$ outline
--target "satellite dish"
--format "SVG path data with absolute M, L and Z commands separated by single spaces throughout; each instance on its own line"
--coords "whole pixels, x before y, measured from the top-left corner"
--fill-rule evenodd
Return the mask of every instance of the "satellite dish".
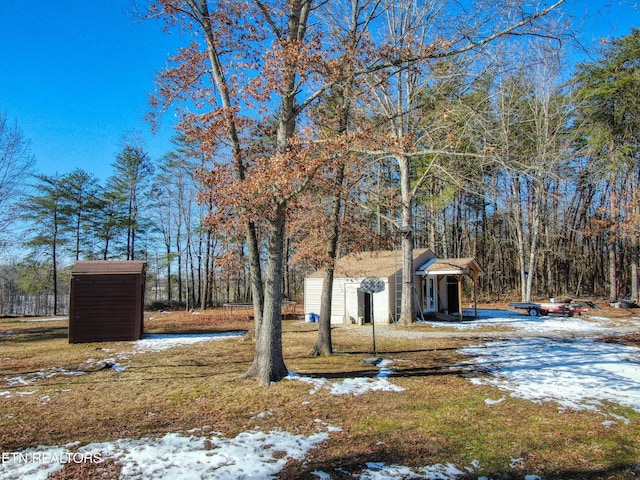
M 384 291 L 385 287 L 385 282 L 381 278 L 377 277 L 366 277 L 361 283 L 360 287 L 363 292 L 372 294 Z

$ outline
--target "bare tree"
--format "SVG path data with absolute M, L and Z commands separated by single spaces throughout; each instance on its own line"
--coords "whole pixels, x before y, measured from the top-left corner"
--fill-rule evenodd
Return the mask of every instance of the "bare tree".
M 455 153 L 451 147 L 440 148 L 427 142 L 418 120 L 424 93 L 438 76 L 438 70 L 432 67 L 440 60 L 455 59 L 462 65 L 461 57 L 479 51 L 500 39 L 513 35 L 541 34 L 548 35 L 547 28 L 540 20 L 564 2 L 560 0 L 549 7 L 543 6 L 529 10 L 524 2 L 512 2 L 502 5 L 476 5 L 470 10 L 450 6 L 445 2 L 414 0 L 389 0 L 386 10 L 386 42 L 382 51 L 394 53 L 393 60 L 381 61 L 371 79 L 371 85 L 378 93 L 377 110 L 385 124 L 389 145 L 379 154 L 396 159 L 400 181 L 399 213 L 396 223 L 402 247 L 402 287 L 400 319 L 402 323 L 412 322 L 414 315 L 413 254 L 414 238 L 413 209 L 415 197 L 421 186 L 429 177 L 441 157 Z M 418 178 L 414 174 L 414 161 L 426 155 L 431 155 L 432 163 L 423 168 Z M 468 73 L 452 71 L 447 75 L 458 75 Z
M 318 114 L 318 122 L 323 126 L 321 135 L 329 136 L 329 144 L 347 137 L 353 128 L 355 104 L 358 98 L 355 71 L 364 63 L 369 52 L 367 47 L 370 25 L 380 13 L 381 2 L 377 0 L 351 0 L 350 2 L 324 5 L 326 10 L 321 13 L 333 33 L 332 38 L 336 50 L 341 52 L 336 62 L 336 83 L 327 93 L 328 100 L 321 108 L 326 115 Z M 336 147 L 337 159 L 328 171 L 327 188 L 330 192 L 330 211 L 325 231 L 327 232 L 323 250 L 324 272 L 318 334 L 316 342 L 310 355 L 329 355 L 333 353 L 331 333 L 331 326 L 333 287 L 335 264 L 339 252 L 341 225 L 346 194 L 344 186 L 346 172 L 350 154 L 350 141 L 342 152 Z
M 281 310 L 287 216 L 292 200 L 311 184 L 317 172 L 333 158 L 314 144 L 315 131 L 305 122 L 307 109 L 342 80 L 380 72 L 382 83 L 396 82 L 398 95 L 404 95 L 405 88 L 419 72 L 419 67 L 426 67 L 429 59 L 443 58 L 473 50 L 509 33 L 520 33 L 551 9 L 536 10 L 513 21 L 508 19 L 505 26 L 494 22 L 489 30 L 457 31 L 453 39 L 441 40 L 442 33 L 429 39 L 431 14 L 443 11 L 439 7 L 420 1 L 389 2 L 390 19 L 394 22 L 392 38 L 381 41 L 375 31 L 381 24 L 369 24 L 370 37 L 377 47 L 366 50 L 371 56 L 347 77 L 336 76 L 335 50 L 325 41 L 334 35 L 320 22 L 311 22 L 322 2 L 310 0 L 257 0 L 241 2 L 196 0 L 156 0 L 148 11 L 189 32 L 196 32 L 193 43 L 174 57 L 177 67 L 165 70 L 156 104 L 165 107 L 178 99 L 192 99 L 200 110 L 187 112 L 182 118 L 181 129 L 199 139 L 204 147 L 217 148 L 223 144 L 230 162 L 221 162 L 209 173 L 221 214 L 243 217 L 247 234 L 256 317 L 262 314 L 262 322 L 256 318 L 256 352 L 253 365 L 247 375 L 258 378 L 262 385 L 283 378 L 287 373 L 281 350 Z M 406 165 L 403 184 L 410 185 L 410 160 L 413 154 L 404 118 L 408 108 L 416 104 L 412 95 L 389 121 L 398 128 L 389 150 Z M 245 135 L 256 128 L 271 129 L 270 143 L 263 143 L 251 152 Z M 265 235 L 265 271 L 261 272 L 257 236 L 250 231 L 260 221 Z M 411 227 L 411 192 L 404 198 L 402 228 Z M 411 316 L 411 284 L 405 286 L 406 308 Z M 411 259 L 411 232 L 407 232 L 405 255 Z M 410 17 L 409 28 L 404 28 L 403 20 Z
M 0 112 L 0 235 L 5 234 L 10 226 L 14 223 L 18 216 L 15 206 L 23 192 L 23 188 L 32 171 L 35 160 L 30 149 L 30 142 L 25 138 L 16 121 L 13 125 L 9 122 L 5 113 Z
M 183 126 L 188 133 L 198 136 L 204 147 L 225 143 L 231 156 L 231 170 L 220 164 L 220 170 L 211 172 L 213 184 L 218 178 L 217 200 L 223 202 L 221 210 L 230 209 L 244 218 L 250 263 L 257 339 L 254 363 L 246 376 L 257 378 L 263 385 L 281 379 L 288 373 L 282 357 L 281 330 L 282 277 L 288 202 L 305 188 L 314 170 L 306 171 L 304 140 L 298 137 L 298 121 L 305 108 L 312 102 L 299 101 L 301 79 L 308 74 L 316 61 L 317 39 L 305 37 L 313 2 L 309 0 L 295 0 L 291 2 L 242 2 L 186 0 L 182 1 L 156 1 L 149 13 L 162 15 L 170 24 L 179 24 L 186 29 L 197 28 L 204 39 L 204 56 L 195 45 L 180 57 L 180 66 L 165 75 L 167 88 L 162 100 L 171 103 L 180 91 L 194 91 L 192 86 L 202 81 L 204 71 L 216 94 L 205 97 L 211 109 L 204 115 L 190 114 L 185 116 Z M 257 103 L 267 109 L 273 100 L 279 107 L 266 120 L 275 126 L 271 152 L 263 149 L 257 156 L 249 155 L 241 137 L 243 126 L 257 123 L 242 115 L 241 109 Z M 262 270 L 256 228 L 256 219 L 263 221 L 267 242 L 264 274 Z M 243 71 L 237 71 L 236 55 L 248 59 Z M 179 73 L 192 79 L 192 83 L 174 82 Z M 262 73 L 245 83 L 247 72 L 251 69 Z M 225 186 L 234 190 L 223 195 Z M 204 98 L 201 89 L 197 96 L 200 101 Z M 270 44 L 271 48 L 264 52 L 264 44 Z

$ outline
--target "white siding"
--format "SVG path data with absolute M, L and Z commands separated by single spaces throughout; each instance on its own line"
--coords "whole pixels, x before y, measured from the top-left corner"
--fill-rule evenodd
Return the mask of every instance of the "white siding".
M 363 278 L 339 278 L 334 278 L 332 297 L 332 311 L 331 324 L 357 323 L 364 314 L 364 295 L 359 288 Z M 382 278 L 385 283 L 385 291 L 373 294 L 373 314 L 375 323 L 386 324 L 398 319 L 401 300 L 401 272 L 399 268 L 401 260 L 401 253 L 397 252 L 396 257 L 391 259 L 394 263 L 394 269 L 398 267 L 398 273 Z M 323 279 L 319 277 L 305 278 L 304 305 L 305 316 L 310 313 L 319 314 Z M 415 304 L 416 310 L 420 309 L 423 298 L 421 277 L 415 275 L 414 280 L 416 300 Z M 422 265 L 434 256 L 431 251 L 425 250 L 413 260 L 416 268 Z M 438 289 L 442 295 L 441 285 Z M 389 273 L 388 266 L 384 271 Z
M 342 324 L 345 322 L 346 310 L 346 292 L 348 281 L 348 279 L 340 278 L 334 278 L 333 285 L 332 295 L 331 324 Z
M 364 315 L 363 294 L 360 288 L 361 279 L 336 278 L 333 283 L 331 324 L 345 324 L 358 323 L 360 318 Z M 323 278 L 305 278 L 304 308 L 305 318 L 309 313 L 320 314 L 320 308 L 323 282 Z M 391 319 L 390 304 L 390 284 L 388 279 L 383 279 L 385 283 L 385 291 L 373 294 L 373 314 L 376 323 L 389 324 Z
M 361 317 L 364 317 L 364 301 L 365 297 L 360 288 L 361 283 L 365 278 L 359 278 L 357 279 L 338 279 L 345 283 L 346 296 L 345 323 L 359 323 Z M 381 292 L 373 294 L 373 318 L 376 324 L 389 324 L 391 319 L 390 312 L 391 299 L 389 287 L 390 288 L 389 279 L 383 278 L 385 285 L 385 289 Z
M 402 280 L 401 279 L 401 271 L 398 271 L 397 273 L 391 276 L 387 280 L 387 285 L 390 305 L 389 306 L 389 323 L 392 323 L 393 321 L 397 321 L 400 312 Z
M 391 323 L 391 315 L 393 307 L 393 292 L 391 288 L 391 283 L 387 277 L 382 279 L 385 283 L 385 289 L 381 292 L 373 294 L 373 312 L 374 322 L 377 324 L 387 324 Z
M 363 295 L 359 288 L 360 282 L 355 280 L 347 281 L 345 278 L 339 279 L 344 286 L 345 293 L 344 298 L 345 309 L 342 320 L 338 319 L 333 323 L 343 323 L 350 324 L 359 322 L 359 318 L 364 315 L 364 311 L 362 303 L 363 301 Z
M 360 289 L 360 284 L 364 278 L 338 278 L 333 279 L 333 294 L 331 300 L 331 324 L 358 323 L 360 317 L 364 316 L 364 295 Z M 385 283 L 384 291 L 373 294 L 373 315 L 375 323 L 388 324 L 398 318 L 400 306 L 401 288 L 402 283 L 400 269 L 397 274 L 381 278 Z M 322 296 L 322 277 L 309 277 L 305 279 L 304 300 L 304 310 L 305 316 L 310 313 L 320 314 L 320 300 Z M 420 266 L 434 256 L 428 249 L 414 260 L 414 265 Z M 421 283 L 421 277 L 415 277 L 415 282 L 418 298 L 423 299 L 420 291 Z M 402 255 L 398 251 L 398 260 L 399 264 Z M 416 309 L 421 307 L 416 301 Z
M 320 314 L 321 301 L 323 286 L 323 278 L 311 277 L 305 278 L 304 301 L 304 307 L 305 319 L 309 313 Z M 331 324 L 342 324 L 345 320 L 345 307 L 346 285 L 348 282 L 344 279 L 334 279 L 332 295 L 332 307 Z
M 308 278 L 310 277 L 304 279 L 304 313 L 306 318 L 307 314 L 313 313 L 319 315 L 320 313 L 320 305 L 323 282 L 323 278 Z
M 331 324 L 343 324 L 358 323 L 360 318 L 364 315 L 364 296 L 360 289 L 360 285 L 364 278 L 335 278 L 333 283 Z M 400 304 L 401 291 L 395 287 L 395 275 L 387 278 L 382 278 L 386 289 L 373 295 L 373 311 L 374 321 L 378 324 L 389 324 L 394 320 L 396 304 Z M 307 314 L 312 313 L 319 315 L 323 280 L 322 278 L 305 278 L 304 307 L 305 319 Z M 419 285 L 420 279 L 416 279 Z

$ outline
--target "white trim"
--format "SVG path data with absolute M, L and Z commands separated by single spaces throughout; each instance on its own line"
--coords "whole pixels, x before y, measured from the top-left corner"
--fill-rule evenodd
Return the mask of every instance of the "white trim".
M 418 271 L 417 273 L 418 275 L 427 276 L 448 275 L 465 275 L 465 272 L 462 270 L 447 270 L 445 271 L 441 270 L 437 270 L 439 271 L 428 272 Z

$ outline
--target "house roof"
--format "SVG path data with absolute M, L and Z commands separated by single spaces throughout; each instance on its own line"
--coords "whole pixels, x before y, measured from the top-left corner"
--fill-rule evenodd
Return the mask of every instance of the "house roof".
M 87 261 L 77 261 L 72 270 L 72 274 L 76 275 L 81 274 L 137 274 L 144 273 L 146 262 L 144 261 L 110 261 L 91 260 Z
M 483 270 L 474 258 L 437 259 L 429 261 L 417 269 L 416 273 L 419 275 L 481 275 L 485 273 Z
M 372 276 L 387 278 L 402 270 L 402 252 L 398 250 L 395 251 L 387 250 L 385 251 L 373 251 L 352 253 L 338 259 L 335 266 L 334 276 L 337 278 L 362 278 Z M 414 249 L 413 254 L 414 262 L 423 262 L 430 258 L 435 258 L 435 255 L 428 249 Z M 325 271 L 321 269 L 313 273 L 309 278 L 321 278 Z

